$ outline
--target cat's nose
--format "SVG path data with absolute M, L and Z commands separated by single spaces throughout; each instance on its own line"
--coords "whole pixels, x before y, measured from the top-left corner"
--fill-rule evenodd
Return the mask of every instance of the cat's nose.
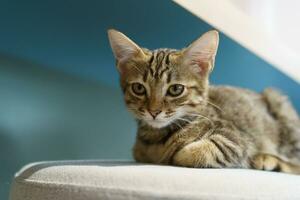
M 149 110 L 150 115 L 153 117 L 154 120 L 158 114 L 162 112 L 161 110 Z

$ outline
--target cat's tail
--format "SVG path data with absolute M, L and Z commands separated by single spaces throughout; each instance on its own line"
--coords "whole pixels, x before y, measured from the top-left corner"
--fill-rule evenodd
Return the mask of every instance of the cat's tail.
M 266 88 L 262 93 L 263 96 L 266 101 L 267 105 L 270 112 L 274 117 L 280 121 L 299 121 L 299 117 L 297 113 L 295 108 L 292 105 L 287 96 L 282 94 L 282 93 L 277 90 L 273 88 Z
M 282 144 L 281 151 L 294 156 L 300 164 L 300 120 L 296 110 L 292 105 L 287 96 L 283 95 L 282 93 L 277 90 L 272 88 L 267 88 L 269 89 L 264 90 L 262 94 L 268 106 L 269 111 L 274 117 L 280 125 L 281 131 L 280 139 Z M 300 173 L 300 166 L 299 171 Z

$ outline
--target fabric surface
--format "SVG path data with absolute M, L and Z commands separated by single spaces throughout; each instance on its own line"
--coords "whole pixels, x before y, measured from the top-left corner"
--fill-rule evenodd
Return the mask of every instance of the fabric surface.
M 48 162 L 34 163 L 26 166 L 17 173 L 11 188 L 10 200 L 85 200 L 124 200 L 131 199 L 135 200 L 146 199 L 178 199 L 183 200 L 187 199 L 216 200 L 238 199 L 247 200 L 261 200 L 276 199 L 287 200 L 300 199 L 300 176 L 271 172 L 237 169 L 198 169 L 178 167 L 153 165 L 139 164 L 127 161 L 67 161 L 63 162 Z

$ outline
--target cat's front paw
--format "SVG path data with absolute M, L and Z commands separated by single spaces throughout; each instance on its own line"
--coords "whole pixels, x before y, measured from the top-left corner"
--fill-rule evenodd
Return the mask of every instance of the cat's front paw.
M 240 161 L 239 156 L 240 152 L 236 146 L 230 141 L 224 137 L 219 135 L 206 139 L 204 139 L 194 142 L 190 143 L 183 148 L 174 156 L 173 160 L 175 164 L 188 167 L 213 168 L 217 168 L 230 167 L 240 166 L 239 161 Z
M 254 169 L 270 171 L 274 171 L 278 172 L 282 171 L 282 164 L 280 159 L 275 156 L 269 154 L 265 154 L 264 153 L 260 154 L 256 154 L 252 159 L 252 165 Z

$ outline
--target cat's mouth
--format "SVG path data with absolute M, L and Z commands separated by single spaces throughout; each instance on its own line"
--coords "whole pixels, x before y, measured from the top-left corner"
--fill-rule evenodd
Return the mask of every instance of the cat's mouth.
M 168 117 L 164 111 L 160 113 L 155 117 L 151 116 L 151 113 L 141 116 L 136 115 L 137 118 L 145 124 L 146 124 L 151 127 L 158 129 L 160 129 L 168 126 L 180 119 L 185 115 L 185 112 L 180 109 L 177 109 L 172 115 L 168 115 Z
M 146 123 L 150 126 L 154 128 L 163 128 L 171 124 L 175 121 L 176 121 L 178 117 L 181 117 L 175 114 L 175 115 L 168 117 L 161 117 L 153 119 L 154 118 L 148 118 L 144 119 L 145 123 Z

